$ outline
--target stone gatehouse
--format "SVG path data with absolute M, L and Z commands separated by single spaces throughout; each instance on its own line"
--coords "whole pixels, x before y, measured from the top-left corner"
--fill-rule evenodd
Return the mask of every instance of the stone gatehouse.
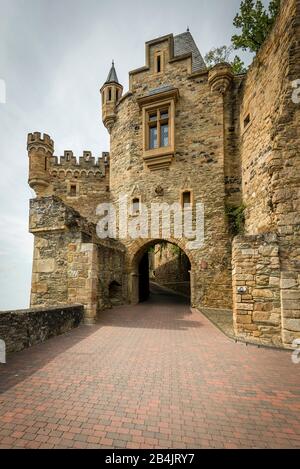
M 165 240 L 177 246 L 187 255 L 190 267 L 191 305 L 196 308 L 207 307 L 232 309 L 236 335 L 256 342 L 291 347 L 293 340 L 300 337 L 300 174 L 299 134 L 300 106 L 292 99 L 293 83 L 300 78 L 300 0 L 286 0 L 271 32 L 247 73 L 242 75 L 233 75 L 230 65 L 223 63 L 208 70 L 189 31 L 176 36 L 169 34 L 146 43 L 146 65 L 129 73 L 129 91 L 124 94 L 113 64 L 105 83 L 100 90 L 103 122 L 110 134 L 110 152 L 95 158 L 87 150 L 78 159 L 69 149 L 60 158 L 54 155 L 54 142 L 49 136 L 36 132 L 28 135 L 29 182 L 37 197 L 30 201 L 30 231 L 34 236 L 34 248 L 31 299 L 31 306 L 55 306 L 65 304 L 84 304 L 86 323 L 93 323 L 102 310 L 113 304 L 138 303 L 140 298 L 141 274 L 140 263 L 149 248 Z M 203 203 L 205 210 L 204 244 L 201 248 L 190 250 L 185 237 L 163 236 L 136 239 L 115 237 L 100 240 L 96 233 L 97 207 L 102 202 L 117 204 L 121 194 L 127 194 L 130 205 L 150 207 L 152 202 L 187 205 L 192 209 L 196 203 Z M 228 214 L 233 209 L 244 210 L 245 231 L 234 237 Z M 138 216 L 133 210 L 130 217 Z

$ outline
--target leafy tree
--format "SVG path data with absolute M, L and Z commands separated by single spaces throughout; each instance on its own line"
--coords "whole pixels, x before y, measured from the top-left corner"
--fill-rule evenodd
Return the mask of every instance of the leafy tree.
M 245 50 L 249 49 L 252 52 L 257 53 L 266 38 L 274 23 L 276 17 L 279 11 L 281 0 L 271 0 L 267 9 L 266 10 L 261 0 L 256 1 L 252 0 L 242 0 L 240 7 L 240 12 L 235 16 L 233 24 L 236 28 L 241 29 L 241 35 L 236 34 L 232 38 L 232 43 L 235 49 L 243 48 L 241 49 Z
M 244 63 L 240 58 L 240 57 L 236 55 L 231 63 L 231 64 L 233 71 L 234 74 L 238 74 L 245 73 L 247 72 L 247 68 Z
M 217 48 L 212 48 L 205 56 L 205 61 L 208 67 L 210 67 L 222 62 L 229 62 L 229 58 L 232 53 L 233 48 L 225 45 Z
M 205 61 L 208 67 L 211 67 L 219 63 L 226 62 L 231 64 L 235 74 L 245 73 L 246 69 L 243 61 L 237 56 L 234 57 L 233 60 L 231 58 L 233 50 L 232 46 L 229 47 L 225 45 L 217 48 L 212 48 L 205 56 Z

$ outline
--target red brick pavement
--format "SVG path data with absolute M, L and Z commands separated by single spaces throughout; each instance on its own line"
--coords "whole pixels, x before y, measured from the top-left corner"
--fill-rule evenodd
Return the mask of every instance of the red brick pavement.
M 69 333 L 10 356 L 7 365 L 0 365 L 0 447 L 8 448 L 253 448 L 300 447 L 300 365 L 292 364 L 290 352 L 262 349 L 235 343 L 227 338 L 198 312 L 191 313 L 188 306 L 178 299 L 157 295 L 155 300 L 133 307 L 120 307 L 102 313 L 100 323 L 93 327 L 83 326 Z

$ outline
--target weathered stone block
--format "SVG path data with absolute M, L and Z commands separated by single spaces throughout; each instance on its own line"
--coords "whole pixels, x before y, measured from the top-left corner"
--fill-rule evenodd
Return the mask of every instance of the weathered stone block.
M 54 272 L 55 268 L 55 260 L 54 258 L 51 258 L 47 259 L 40 259 L 34 262 L 34 272 L 43 273 L 49 273 Z
M 264 289 L 253 289 L 252 292 L 252 296 L 258 298 L 264 298 L 269 299 L 274 297 L 274 294 L 272 290 Z
M 298 332 L 300 333 L 300 319 L 285 319 L 284 317 L 283 322 L 283 328 L 289 331 L 293 331 Z M 300 339 L 300 336 L 299 337 Z

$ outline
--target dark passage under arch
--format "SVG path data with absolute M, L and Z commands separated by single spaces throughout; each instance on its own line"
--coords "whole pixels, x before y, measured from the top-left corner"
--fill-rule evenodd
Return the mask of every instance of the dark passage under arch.
M 139 262 L 138 269 L 139 280 L 138 284 L 139 292 L 139 302 L 147 301 L 151 295 L 151 291 L 154 290 L 154 286 L 159 286 L 167 294 L 169 290 L 171 295 L 173 292 L 183 296 L 190 300 L 191 295 L 190 286 L 190 278 L 191 264 L 188 257 L 178 246 L 165 241 L 161 241 L 147 247 Z

